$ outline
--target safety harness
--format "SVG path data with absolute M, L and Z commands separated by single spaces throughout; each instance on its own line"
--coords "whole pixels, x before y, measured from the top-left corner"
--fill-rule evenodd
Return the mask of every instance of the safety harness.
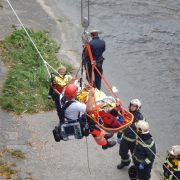
M 66 117 L 65 116 L 65 112 L 68 107 L 73 103 L 75 103 L 75 101 L 74 100 L 66 102 L 66 98 L 64 97 L 62 97 L 60 101 L 61 103 L 61 105 L 58 111 L 59 111 L 58 113 L 60 121 L 60 123 L 58 127 L 55 127 L 55 129 L 53 131 L 54 138 L 56 142 L 59 142 L 61 140 L 67 141 L 73 139 L 79 139 L 83 138 L 82 129 L 81 125 L 79 121 L 79 119 L 75 120 L 70 119 Z
M 61 98 L 60 101 L 60 106 L 59 113 L 60 117 L 58 118 L 60 118 L 60 122 L 63 123 L 67 123 L 71 121 L 75 121 L 77 120 L 72 120 L 66 117 L 65 116 L 65 112 L 68 107 L 73 103 L 75 103 L 75 100 L 67 101 L 65 96 Z
M 61 106 L 60 106 L 58 114 L 59 116 L 60 122 L 59 126 L 54 128 L 53 132 L 55 140 L 55 142 L 57 138 L 55 137 L 59 137 L 60 139 L 58 142 L 61 140 L 67 141 L 73 139 L 82 139 L 84 135 L 85 136 L 88 136 L 89 134 L 89 125 L 87 121 L 86 115 L 82 115 L 81 118 L 79 113 L 78 119 L 74 120 L 70 119 L 65 116 L 65 112 L 68 107 L 73 103 L 77 103 L 76 102 L 75 100 L 69 101 L 67 103 L 65 96 L 61 98 L 60 102 Z

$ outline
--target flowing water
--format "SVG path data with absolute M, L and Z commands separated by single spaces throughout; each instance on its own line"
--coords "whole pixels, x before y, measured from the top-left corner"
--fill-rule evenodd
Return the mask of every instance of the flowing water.
M 180 143 L 180 57 L 180 1 L 178 0 L 119 0 L 90 0 L 90 19 L 91 27 L 88 29 L 97 29 L 103 31 L 102 37 L 106 42 L 106 46 L 104 69 L 104 74 L 111 84 L 118 87 L 120 96 L 127 107 L 128 101 L 132 98 L 139 98 L 142 102 L 142 112 L 150 123 L 151 128 L 151 132 L 155 139 L 160 152 L 165 153 L 167 148 L 172 145 Z M 51 0 L 69 19 L 74 25 L 76 30 L 80 28 L 80 0 Z M 80 55 L 81 49 L 80 32 L 76 31 L 71 30 L 71 36 L 77 36 L 70 43 Z

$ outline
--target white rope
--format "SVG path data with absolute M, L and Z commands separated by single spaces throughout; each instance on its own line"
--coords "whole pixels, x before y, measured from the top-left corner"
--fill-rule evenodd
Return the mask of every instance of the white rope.
M 149 147 L 147 147 L 151 152 L 159 161 L 171 174 L 172 175 L 178 180 L 179 180 L 169 169 L 168 167 L 164 165 L 164 161 L 157 156 Z M 129 127 L 133 133 L 137 136 L 144 145 L 148 145 L 141 139 L 143 138 L 140 138 L 138 134 L 130 127 Z
M 6 0 L 13 12 L 19 22 L 27 35 L 29 39 L 33 45 L 39 55 L 43 62 L 47 70 L 49 77 L 51 76 L 50 72 L 48 68 L 49 67 L 54 71 L 59 74 L 49 63 L 45 60 L 37 47 L 35 43 L 26 29 L 24 25 L 20 19 L 12 5 L 9 0 Z
M 86 136 L 86 151 L 87 159 L 87 163 L 90 176 L 91 174 L 90 163 L 89 158 L 89 154 L 88 141 Z

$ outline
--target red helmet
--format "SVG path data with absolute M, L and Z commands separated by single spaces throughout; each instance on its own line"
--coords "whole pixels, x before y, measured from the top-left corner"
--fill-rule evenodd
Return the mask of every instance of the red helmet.
M 65 89 L 64 94 L 68 99 L 72 99 L 72 98 L 76 97 L 76 96 L 78 92 L 78 87 L 74 84 L 70 84 L 66 86 Z

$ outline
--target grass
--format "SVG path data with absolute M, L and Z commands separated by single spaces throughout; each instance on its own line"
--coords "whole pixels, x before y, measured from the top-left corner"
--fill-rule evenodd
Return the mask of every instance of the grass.
M 31 177 L 26 177 L 25 180 L 33 180 L 33 178 Z
M 32 177 L 32 173 L 30 172 L 26 172 L 27 176 L 28 175 L 24 180 L 34 180 Z
M 17 170 L 17 166 L 15 162 L 11 162 L 10 163 L 9 159 L 16 158 L 18 161 L 15 161 L 17 162 L 20 160 L 24 160 L 25 159 L 25 155 L 21 150 L 11 149 L 6 148 L 1 150 L 0 151 L 0 178 L 2 177 L 4 179 L 15 179 L 13 178 L 17 177 L 16 180 L 23 180 L 19 177 L 20 175 L 20 170 Z M 28 173 L 28 178 L 30 178 L 32 179 L 27 179 L 29 180 L 33 180 L 30 175 L 32 174 Z M 5 161 L 5 159 L 8 159 L 8 161 Z
M 14 29 L 13 33 L 0 42 L 0 54 L 3 58 L 4 63 L 10 68 L 5 82 L 3 88 L 2 96 L 0 98 L 0 104 L 3 109 L 9 110 L 19 114 L 27 112 L 30 113 L 35 113 L 35 112 L 52 110 L 54 108 L 54 104 L 47 99 L 47 94 L 49 86 L 48 80 L 48 75 L 43 63 L 35 49 L 25 33 L 23 29 Z M 60 64 L 64 64 L 67 68 L 67 72 L 72 70 L 72 66 L 62 61 L 62 59 L 60 63 L 57 59 L 56 54 L 58 52 L 59 48 L 55 42 L 50 38 L 48 33 L 44 31 L 38 31 L 36 32 L 31 29 L 27 29 L 27 30 L 37 46 L 42 55 L 49 64 L 55 68 L 57 68 Z
M 3 7 L 2 0 L 0 0 L 0 8 L 3 9 Z
M 8 162 L 0 161 L 0 177 L 2 177 L 6 179 L 11 179 L 13 176 L 14 175 L 18 173 L 18 171 L 11 169 L 16 166 L 16 164 L 11 162 Z
M 25 159 L 25 155 L 21 150 L 15 149 L 10 149 L 6 148 L 0 151 L 0 158 L 4 157 L 7 153 L 8 154 L 12 156 L 14 158 L 19 159 L 17 160 L 21 160 Z
M 10 149 L 9 152 L 10 153 L 12 157 L 19 159 L 22 159 L 20 160 L 25 159 L 25 154 L 20 150 L 16 150 Z

